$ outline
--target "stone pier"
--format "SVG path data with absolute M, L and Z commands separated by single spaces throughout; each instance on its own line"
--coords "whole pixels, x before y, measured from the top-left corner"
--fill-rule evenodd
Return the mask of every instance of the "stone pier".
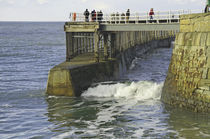
M 165 103 L 176 106 L 185 108 L 190 109 L 196 112 L 210 112 L 210 13 L 204 13 L 202 14 L 182 15 L 180 18 L 180 32 L 176 36 L 175 44 L 166 80 L 163 88 L 163 92 L 161 98 Z
M 65 22 L 64 29 L 66 33 L 66 61 L 56 66 L 50 70 L 48 78 L 47 88 L 46 92 L 50 95 L 80 96 L 83 91 L 87 89 L 90 85 L 94 83 L 118 79 L 120 76 L 126 72 L 135 56 L 136 50 L 144 52 L 148 51 L 157 47 L 169 47 L 171 42 L 178 31 L 179 24 L 175 23 L 171 24 L 163 24 L 159 25 L 153 24 L 145 26 L 145 25 L 128 24 L 120 25 L 108 25 L 100 24 L 97 22 Z

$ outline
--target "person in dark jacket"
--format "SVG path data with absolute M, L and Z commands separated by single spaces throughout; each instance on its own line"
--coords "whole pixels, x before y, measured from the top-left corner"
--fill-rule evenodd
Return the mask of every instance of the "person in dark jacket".
M 121 15 L 121 20 L 124 21 L 125 21 L 125 14 L 123 12 Z
M 96 20 L 96 11 L 94 9 L 91 13 L 92 21 L 95 22 Z
M 210 0 L 207 0 L 206 6 L 204 12 L 206 13 L 210 12 L 209 7 L 210 9 Z
M 84 13 L 85 18 L 85 22 L 89 22 L 89 14 L 90 14 L 87 8 Z
M 118 25 L 119 21 L 119 13 L 117 11 L 116 16 L 116 22 Z
M 128 9 L 126 13 L 126 21 L 128 24 L 129 20 L 130 14 L 130 9 Z
M 103 14 L 101 10 L 98 12 L 97 11 L 98 15 L 97 13 L 98 22 L 102 22 L 103 18 Z

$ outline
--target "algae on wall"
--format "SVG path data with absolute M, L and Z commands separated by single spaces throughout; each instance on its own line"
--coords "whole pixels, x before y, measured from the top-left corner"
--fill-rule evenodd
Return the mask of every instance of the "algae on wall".
M 175 46 L 174 46 L 170 65 L 169 66 L 168 72 L 166 80 L 164 84 L 163 91 L 161 98 L 165 103 L 181 107 L 184 107 L 196 111 L 201 111 L 206 112 L 210 111 L 210 13 L 197 14 L 185 15 L 181 16 L 180 21 L 180 33 L 176 34 Z

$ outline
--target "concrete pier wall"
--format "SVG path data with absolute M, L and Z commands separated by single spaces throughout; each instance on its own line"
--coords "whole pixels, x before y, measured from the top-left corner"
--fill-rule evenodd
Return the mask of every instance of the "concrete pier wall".
M 166 80 L 163 89 L 162 97 L 161 98 L 165 103 L 180 107 L 183 107 L 195 111 L 210 112 L 210 13 L 201 14 L 183 15 L 180 18 L 180 32 L 176 36 L 175 44 Z
M 71 62 L 64 62 L 56 66 L 50 70 L 48 78 L 47 89 L 47 93 L 50 95 L 54 95 L 75 96 L 80 96 L 83 91 L 87 89 L 92 85 L 90 84 L 107 81 L 114 80 L 118 79 L 119 77 L 126 73 L 132 61 L 135 57 L 136 55 L 136 51 L 144 53 L 148 51 L 158 47 L 162 47 L 162 44 L 169 47 L 172 38 L 166 38 L 168 39 L 159 40 L 155 40 L 139 45 L 129 48 L 125 50 L 114 58 L 110 59 L 107 61 L 102 61 L 97 63 L 93 62 L 82 65 L 75 65 L 77 64 L 72 65 Z
M 159 30 L 157 31 L 108 31 L 101 30 L 99 23 L 92 23 L 65 23 L 66 39 L 66 61 L 56 66 L 50 70 L 48 77 L 47 90 L 46 89 L 47 94 L 54 95 L 76 96 L 80 96 L 82 92 L 88 88 L 93 83 L 108 81 L 117 79 L 126 72 L 135 56 L 136 50 L 143 53 L 152 49 L 156 47 L 169 47 L 172 39 L 174 38 L 176 31 L 172 30 L 164 31 Z

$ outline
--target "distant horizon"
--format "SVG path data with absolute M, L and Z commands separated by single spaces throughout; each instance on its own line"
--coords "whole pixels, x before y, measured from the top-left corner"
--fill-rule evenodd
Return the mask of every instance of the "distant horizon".
M 1 22 L 68 22 L 66 21 L 25 21 L 27 20 L 23 21 L 14 21 L 10 20 L 12 21 L 0 21 Z

